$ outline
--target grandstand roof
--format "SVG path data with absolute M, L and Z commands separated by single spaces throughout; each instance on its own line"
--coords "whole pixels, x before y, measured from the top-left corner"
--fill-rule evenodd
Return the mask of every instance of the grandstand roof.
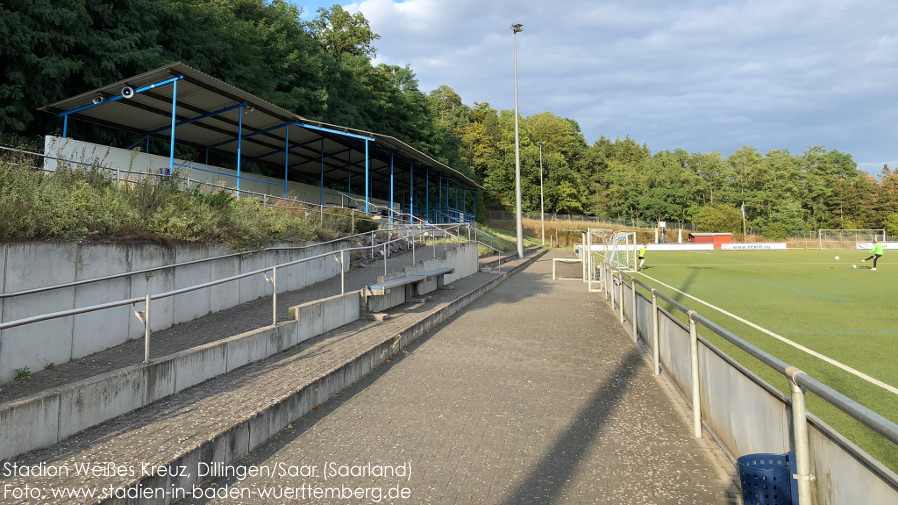
M 172 134 L 172 101 L 176 92 L 175 143 L 237 155 L 239 150 L 241 159 L 262 161 L 283 167 L 286 163 L 291 174 L 302 174 L 316 179 L 323 176 L 325 182 L 352 180 L 353 189 L 364 182 L 366 153 L 372 193 L 389 191 L 391 162 L 394 167 L 396 186 L 407 187 L 412 180 L 417 189 L 425 184 L 425 169 L 434 185 L 438 174 L 458 185 L 470 189 L 481 189 L 479 185 L 461 173 L 391 136 L 314 121 L 298 115 L 182 63 L 174 63 L 41 107 L 41 111 L 167 140 Z M 125 87 L 135 91 L 129 99 L 122 96 Z

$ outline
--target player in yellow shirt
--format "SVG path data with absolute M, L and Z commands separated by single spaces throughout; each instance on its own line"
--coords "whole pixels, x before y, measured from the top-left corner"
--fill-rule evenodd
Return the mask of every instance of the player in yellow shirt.
M 638 250 L 637 255 L 637 259 L 639 260 L 639 264 L 637 268 L 637 270 L 642 269 L 644 263 L 646 251 L 647 249 L 647 243 L 646 243 Z
M 872 255 L 861 261 L 864 262 L 871 259 L 873 260 L 873 266 L 872 270 L 875 271 L 876 269 L 877 261 L 883 254 L 884 250 L 883 245 L 875 240 L 873 240 L 873 248 L 868 252 Z

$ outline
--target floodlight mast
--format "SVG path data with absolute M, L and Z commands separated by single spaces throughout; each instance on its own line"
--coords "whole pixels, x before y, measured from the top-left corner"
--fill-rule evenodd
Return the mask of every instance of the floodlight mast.
M 516 222 L 517 252 L 520 259 L 524 258 L 523 245 L 522 206 L 521 172 L 520 167 L 520 151 L 519 130 L 518 107 L 517 65 L 516 34 L 524 30 L 521 23 L 515 23 L 510 26 L 513 31 L 514 41 L 514 96 L 515 108 L 514 112 L 515 116 L 515 176 L 516 198 Z
M 538 141 L 537 144 L 539 147 L 540 179 L 540 186 L 541 220 L 541 225 L 542 245 L 545 246 L 545 234 L 544 211 L 544 202 L 543 179 L 542 149 L 547 143 L 543 141 Z

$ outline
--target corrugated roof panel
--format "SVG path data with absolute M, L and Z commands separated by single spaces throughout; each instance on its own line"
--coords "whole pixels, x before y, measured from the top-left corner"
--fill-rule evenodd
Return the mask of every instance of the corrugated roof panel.
M 424 166 L 448 176 L 469 187 L 475 188 L 479 186 L 459 172 L 392 137 L 306 119 L 209 75 L 181 63 L 173 63 L 43 107 L 43 111 L 59 114 L 87 106 L 101 93 L 105 99 L 120 95 L 124 85 L 136 89 L 168 80 L 179 75 L 184 77 L 177 84 L 177 110 L 178 122 L 246 102 L 254 111 L 243 110 L 243 135 L 293 121 L 338 132 L 374 138 L 376 144 L 388 151 L 395 151 L 400 159 L 414 160 L 416 167 Z M 138 132 L 150 132 L 171 125 L 171 100 L 174 88 L 170 83 L 141 92 L 130 99 L 116 99 L 81 111 L 70 113 L 70 117 Z M 215 149 L 236 155 L 237 142 L 220 143 L 238 135 L 239 112 L 235 109 L 191 123 L 178 126 L 175 133 L 177 141 L 191 144 L 201 148 L 220 144 Z M 302 127 L 290 126 L 291 146 L 324 137 L 325 172 L 342 169 L 347 179 L 349 159 L 355 164 L 364 157 L 364 144 L 362 140 Z M 286 148 L 284 132 L 281 128 L 243 140 L 240 154 L 250 158 Z M 321 155 L 321 143 L 314 142 L 291 149 L 290 162 L 295 172 L 309 175 L 320 174 L 320 158 L 317 164 L 311 161 Z M 390 164 L 389 155 L 369 145 L 369 171 L 382 170 Z M 408 181 L 408 167 L 396 168 L 396 181 Z M 281 164 L 284 160 L 283 153 L 265 155 L 265 161 Z M 170 133 L 167 127 L 156 136 L 164 137 Z M 354 166 L 352 172 L 364 171 L 364 166 Z M 376 185 L 382 190 L 386 183 Z

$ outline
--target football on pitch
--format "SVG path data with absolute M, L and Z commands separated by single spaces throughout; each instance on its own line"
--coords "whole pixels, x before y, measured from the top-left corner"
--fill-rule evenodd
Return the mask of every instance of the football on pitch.
M 839 256 L 835 256 L 835 260 L 839 260 Z
M 856 269 L 857 267 L 856 263 L 855 265 L 854 263 L 852 266 L 853 269 Z

